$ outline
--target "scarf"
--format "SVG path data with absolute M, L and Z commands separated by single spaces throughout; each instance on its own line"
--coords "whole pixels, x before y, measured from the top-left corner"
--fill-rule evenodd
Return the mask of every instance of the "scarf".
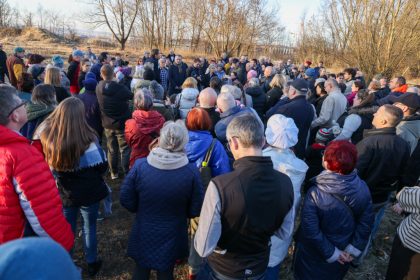
M 188 164 L 189 162 L 187 157 L 184 152 L 171 152 L 167 150 L 157 147 L 151 151 L 147 158 L 147 162 L 152 166 L 158 169 L 168 170 L 172 170 L 180 168 Z
M 27 111 L 28 121 L 31 121 L 43 116 L 44 116 L 52 112 L 55 108 L 55 106 L 47 106 L 43 104 L 38 104 L 30 103 L 28 106 Z
M 405 84 L 401 86 L 393 89 L 393 92 L 399 92 L 406 93 L 408 88 L 408 86 L 409 85 Z

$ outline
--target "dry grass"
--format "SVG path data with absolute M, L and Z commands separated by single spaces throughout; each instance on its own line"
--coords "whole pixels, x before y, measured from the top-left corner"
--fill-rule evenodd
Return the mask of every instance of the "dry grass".
M 103 261 L 103 265 L 102 269 L 95 279 L 104 280 L 115 280 L 130 279 L 134 268 L 134 262 L 125 256 L 129 234 L 131 229 L 132 222 L 135 216 L 120 206 L 119 201 L 119 188 L 122 181 L 118 180 L 112 181 L 108 181 L 113 191 L 113 215 L 108 219 L 98 222 L 98 227 L 97 234 L 99 243 L 98 248 L 99 254 Z M 388 209 L 385 215 L 378 233 L 377 240 L 372 251 L 367 257 L 365 263 L 356 269 L 351 269 L 345 279 L 350 280 L 362 279 L 369 280 L 375 280 L 384 279 L 389 259 L 392 243 L 396 228 L 401 218 Z M 292 249 L 290 249 L 289 255 L 284 262 L 281 271 L 281 279 L 289 280 L 293 279 L 293 274 L 291 270 Z M 76 241 L 76 248 L 74 257 L 78 265 L 85 269 L 81 238 L 77 236 Z M 188 279 L 187 265 L 184 263 L 176 267 L 175 278 L 181 280 Z M 84 274 L 82 279 L 89 279 L 88 275 Z

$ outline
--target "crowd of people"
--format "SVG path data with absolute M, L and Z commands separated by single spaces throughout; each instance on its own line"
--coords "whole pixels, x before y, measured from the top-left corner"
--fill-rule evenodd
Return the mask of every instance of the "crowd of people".
M 273 62 L 267 58 L 230 57 L 225 53 L 218 59 L 195 58 L 189 67 L 172 49 L 166 57 L 157 48 L 146 52 L 132 65 L 122 57 L 105 52 L 95 55 L 90 48 L 85 51 L 75 48 L 68 58 L 68 68 L 59 54 L 47 59 L 39 54 L 28 54 L 19 46 L 7 57 L 0 46 L 0 274 L 12 279 L 25 279 L 26 263 L 31 262 L 30 274 L 45 279 L 67 279 L 81 279 L 80 269 L 71 262 L 78 217 L 82 217 L 82 238 L 88 276 L 95 276 L 101 268 L 96 229 L 98 220 L 112 217 L 112 194 L 107 182 L 123 178 L 117 197 L 124 208 L 136 214 L 128 241 L 127 255 L 136 263 L 133 279 L 149 279 L 152 271 L 156 271 L 158 279 L 173 279 L 174 265 L 188 259 L 189 279 L 247 280 L 278 279 L 282 263 L 293 247 L 293 271 L 295 279 L 343 279 L 351 266 L 357 269 L 375 244 L 376 236 L 386 209 L 390 207 L 404 219 L 390 235 L 395 234 L 386 279 L 420 279 L 420 96 L 418 87 L 409 87 L 404 76 L 390 78 L 377 74 L 369 82 L 358 68 L 346 68 L 340 73 L 329 73 L 321 61 L 315 68 L 310 60 L 298 65 L 289 60 Z M 45 258 L 55 265 L 40 264 L 39 250 L 43 250 Z

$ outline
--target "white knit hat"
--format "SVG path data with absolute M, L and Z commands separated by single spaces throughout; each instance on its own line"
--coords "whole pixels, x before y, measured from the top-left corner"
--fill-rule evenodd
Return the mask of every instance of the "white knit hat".
M 296 145 L 298 141 L 298 134 L 299 130 L 295 124 L 293 119 L 285 117 L 284 115 L 279 114 L 275 114 L 268 120 L 267 127 L 265 132 L 266 140 L 268 144 L 277 148 L 283 149 L 287 149 L 292 147 Z

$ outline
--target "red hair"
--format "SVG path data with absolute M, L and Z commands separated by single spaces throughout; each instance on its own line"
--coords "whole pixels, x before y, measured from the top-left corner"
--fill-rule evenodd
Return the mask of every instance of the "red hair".
M 186 126 L 188 130 L 193 130 L 191 131 L 198 130 L 202 130 L 209 131 L 212 127 L 212 121 L 208 113 L 204 109 L 200 108 L 196 107 L 198 108 L 193 108 L 188 114 L 186 120 Z
M 345 175 L 351 173 L 354 169 L 356 165 L 357 161 L 357 153 L 356 146 L 350 142 L 343 140 L 338 141 L 332 141 L 327 147 L 324 154 L 324 159 L 328 164 L 328 169 L 334 172 L 340 173 Z

